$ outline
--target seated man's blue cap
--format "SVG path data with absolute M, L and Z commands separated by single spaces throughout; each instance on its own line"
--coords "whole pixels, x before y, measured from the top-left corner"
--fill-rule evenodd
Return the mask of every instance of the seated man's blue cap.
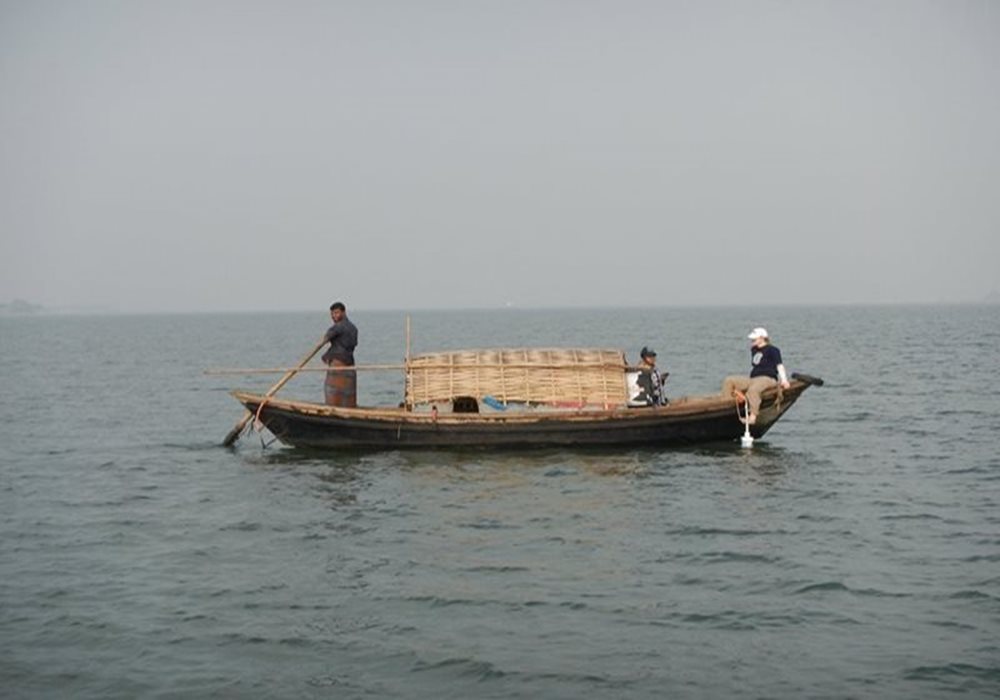
M 655 351 L 644 346 L 640 352 L 640 357 L 655 357 L 658 355 Z

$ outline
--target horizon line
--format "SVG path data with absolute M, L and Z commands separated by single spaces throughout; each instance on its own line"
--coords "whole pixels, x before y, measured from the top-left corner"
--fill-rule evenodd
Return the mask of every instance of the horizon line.
M 605 311 L 624 310 L 687 309 L 798 308 L 838 308 L 987 306 L 1000 305 L 1000 300 L 987 298 L 979 300 L 898 301 L 856 302 L 833 301 L 827 302 L 697 303 L 651 304 L 596 304 L 523 306 L 510 304 L 483 306 L 420 306 L 408 308 L 375 306 L 369 307 L 348 305 L 349 313 L 398 313 L 506 311 L 513 312 L 601 310 Z M 8 303 L 0 303 L 0 318 L 68 315 L 97 316 L 262 314 L 289 314 L 326 312 L 326 304 L 314 308 L 252 309 L 167 309 L 127 310 L 102 307 L 49 307 L 35 303 L 32 310 L 3 312 Z

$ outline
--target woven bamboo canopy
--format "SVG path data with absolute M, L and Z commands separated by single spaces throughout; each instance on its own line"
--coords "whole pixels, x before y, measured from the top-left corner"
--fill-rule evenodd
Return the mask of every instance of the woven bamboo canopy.
M 408 406 L 445 401 L 464 396 L 479 398 L 491 396 L 505 403 L 524 402 L 547 404 L 598 405 L 612 406 L 623 405 L 627 402 L 626 363 L 622 350 L 583 348 L 520 348 L 514 349 L 461 350 L 417 355 L 410 358 L 406 374 L 406 402 Z

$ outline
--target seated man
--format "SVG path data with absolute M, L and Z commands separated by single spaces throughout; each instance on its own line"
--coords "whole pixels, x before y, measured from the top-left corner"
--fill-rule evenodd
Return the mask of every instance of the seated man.
M 751 341 L 751 369 L 749 377 L 743 376 L 730 376 L 725 378 L 720 392 L 728 398 L 734 396 L 734 392 L 745 392 L 748 405 L 748 415 L 746 422 L 752 425 L 756 423 L 757 417 L 761 402 L 761 393 L 770 387 L 779 386 L 786 389 L 790 386 L 780 351 L 776 346 L 772 345 L 766 329 L 758 326 L 752 330 L 748 337 Z
M 661 376 L 656 367 L 656 352 L 644 346 L 640 352 L 640 363 L 636 380 L 636 388 L 629 401 L 629 405 L 637 406 L 653 406 L 666 405 L 668 401 L 663 386 L 667 373 Z

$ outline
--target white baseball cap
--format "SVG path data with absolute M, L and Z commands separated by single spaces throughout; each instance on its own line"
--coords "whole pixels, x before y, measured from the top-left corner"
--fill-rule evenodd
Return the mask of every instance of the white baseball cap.
M 748 336 L 749 339 L 754 340 L 761 338 L 768 338 L 769 336 L 767 330 L 763 327 L 757 327 L 752 330 Z

